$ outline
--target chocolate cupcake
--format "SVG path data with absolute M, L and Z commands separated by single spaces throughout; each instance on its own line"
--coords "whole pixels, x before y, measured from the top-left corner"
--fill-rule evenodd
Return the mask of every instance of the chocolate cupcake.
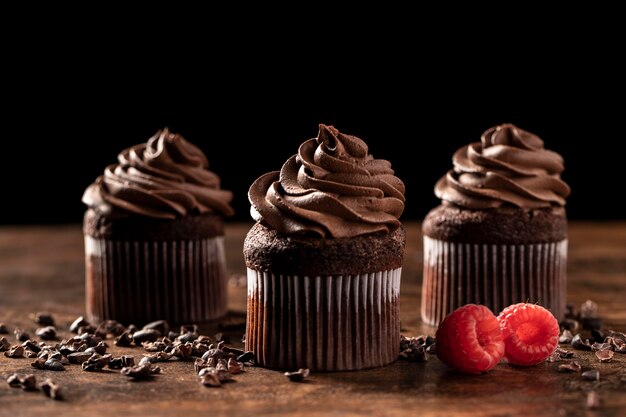
M 331 126 L 320 125 L 318 137 L 306 141 L 301 145 L 297 154 L 288 159 L 280 171 L 271 172 L 260 177 L 252 185 L 249 192 L 252 216 L 257 222 L 248 233 L 244 245 L 244 256 L 248 271 L 248 315 L 246 335 L 246 349 L 254 351 L 259 365 L 274 369 L 289 369 L 308 368 L 315 371 L 354 370 L 381 366 L 393 362 L 398 356 L 400 335 L 399 304 L 400 279 L 406 235 L 399 219 L 404 208 L 404 184 L 394 174 L 389 162 L 373 158 L 368 152 L 368 146 L 359 138 L 341 133 Z
M 180 136 L 165 129 L 144 143 L 124 150 L 118 156 L 118 164 L 108 166 L 100 177 L 86 189 L 82 200 L 88 207 L 84 219 L 83 229 L 85 236 L 86 264 L 86 308 L 89 319 L 96 322 L 106 319 L 114 319 L 124 323 L 140 324 L 163 318 L 173 323 L 201 322 L 217 318 L 226 314 L 227 303 L 224 246 L 224 217 L 234 214 L 231 206 L 232 192 L 220 189 L 220 178 L 208 169 L 207 159 L 201 150 Z
M 511 304 L 521 302 L 535 302 L 551 310 L 558 319 L 565 314 L 566 298 L 567 223 L 564 205 L 571 189 L 559 178 L 564 168 L 562 156 L 545 149 L 540 138 L 511 124 L 504 124 L 487 130 L 479 141 L 463 147 L 453 155 L 454 168 L 437 182 L 434 193 L 442 200 L 442 204 L 430 211 L 423 222 L 424 244 L 424 260 L 421 315 L 426 324 L 436 325 L 450 312 L 467 303 L 481 303 L 496 313 Z

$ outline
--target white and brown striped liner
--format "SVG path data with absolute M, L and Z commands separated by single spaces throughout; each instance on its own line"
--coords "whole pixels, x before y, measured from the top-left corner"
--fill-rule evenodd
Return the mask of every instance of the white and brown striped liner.
M 227 310 L 227 285 L 223 237 L 184 241 L 120 241 L 94 238 L 85 236 L 86 260 L 86 307 L 89 320 L 96 323 L 106 319 L 114 319 L 126 324 L 132 323 L 139 324 L 163 318 L 171 323 L 186 323 L 208 321 L 224 315 Z
M 282 370 L 308 368 L 314 371 L 336 371 L 355 370 L 383 366 L 396 360 L 398 356 L 400 335 L 399 299 L 401 268 L 395 270 L 352 276 L 319 276 L 315 277 L 278 275 L 248 269 L 248 314 L 246 336 L 246 349 L 254 351 L 259 365 L 268 368 Z
M 566 279 L 567 239 L 557 242 L 520 245 L 475 244 L 447 242 L 424 236 L 424 260 L 421 314 L 423 321 L 431 325 L 438 325 L 446 315 L 462 305 L 469 303 L 483 304 L 491 309 L 496 315 L 506 307 L 514 303 L 525 302 L 537 303 L 547 308 L 560 320 L 564 317 L 566 305 Z

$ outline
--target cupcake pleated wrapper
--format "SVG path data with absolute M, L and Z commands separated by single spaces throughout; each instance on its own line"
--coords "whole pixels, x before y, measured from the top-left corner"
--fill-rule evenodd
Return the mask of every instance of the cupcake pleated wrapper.
M 275 370 L 295 370 L 306 367 L 314 371 L 344 371 L 380 367 L 398 359 L 400 335 L 399 300 L 401 268 L 369 274 L 340 276 L 305 276 L 283 275 L 256 271 L 248 268 L 248 309 L 246 337 L 246 350 L 254 350 L 258 365 Z
M 482 304 L 489 308 L 497 315 L 505 308 L 513 303 L 525 302 L 536 303 L 550 310 L 559 321 L 565 317 L 566 303 L 566 283 L 567 239 L 558 242 L 515 245 L 459 243 L 443 241 L 424 236 L 424 257 L 421 314 L 423 322 L 437 326 L 445 316 L 459 307 L 469 303 Z
M 183 241 L 119 241 L 85 236 L 86 264 L 86 306 L 88 319 L 95 324 L 106 319 L 113 319 L 125 324 L 143 324 L 151 321 L 163 319 L 173 324 L 184 324 L 208 321 L 224 316 L 227 311 L 227 283 L 223 237 Z

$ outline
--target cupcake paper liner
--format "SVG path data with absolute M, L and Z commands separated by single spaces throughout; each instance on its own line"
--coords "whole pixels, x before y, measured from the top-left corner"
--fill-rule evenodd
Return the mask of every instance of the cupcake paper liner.
M 95 238 L 85 236 L 86 260 L 86 285 L 87 315 L 94 324 L 105 319 L 114 319 L 126 324 L 139 324 L 160 319 L 179 324 L 212 320 L 224 315 L 227 310 L 227 286 L 223 237 L 184 241 L 121 241 Z
M 567 239 L 558 242 L 521 245 L 472 244 L 447 242 L 424 236 L 424 261 L 421 314 L 423 321 L 431 325 L 438 325 L 446 315 L 462 305 L 469 303 L 483 304 L 491 309 L 496 315 L 503 309 L 512 304 L 522 302 L 536 303 L 550 310 L 559 321 L 564 317 L 566 305 L 566 279 Z
M 319 276 L 315 277 L 279 275 L 248 269 L 248 314 L 246 336 L 246 349 L 254 351 L 259 365 L 270 369 L 287 370 L 308 368 L 314 371 L 334 371 L 353 370 L 383 366 L 396 360 L 398 356 L 400 336 L 399 300 L 401 268 L 363 275 L 341 276 Z

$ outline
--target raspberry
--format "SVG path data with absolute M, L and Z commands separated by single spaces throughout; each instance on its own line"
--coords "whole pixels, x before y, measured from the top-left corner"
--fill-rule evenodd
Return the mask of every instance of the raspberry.
M 505 357 L 508 362 L 515 365 L 525 366 L 537 364 L 547 359 L 554 351 L 558 344 L 559 332 L 559 326 L 557 321 L 550 311 L 536 304 L 518 303 L 505 308 L 497 318 L 503 333 L 505 345 Z
M 490 370 L 497 365 L 504 355 L 504 344 L 501 330 L 494 314 L 485 306 L 473 304 L 467 304 L 457 309 L 444 318 L 438 328 L 436 335 L 436 353 L 440 360 L 449 366 L 463 372 L 476 374 Z

